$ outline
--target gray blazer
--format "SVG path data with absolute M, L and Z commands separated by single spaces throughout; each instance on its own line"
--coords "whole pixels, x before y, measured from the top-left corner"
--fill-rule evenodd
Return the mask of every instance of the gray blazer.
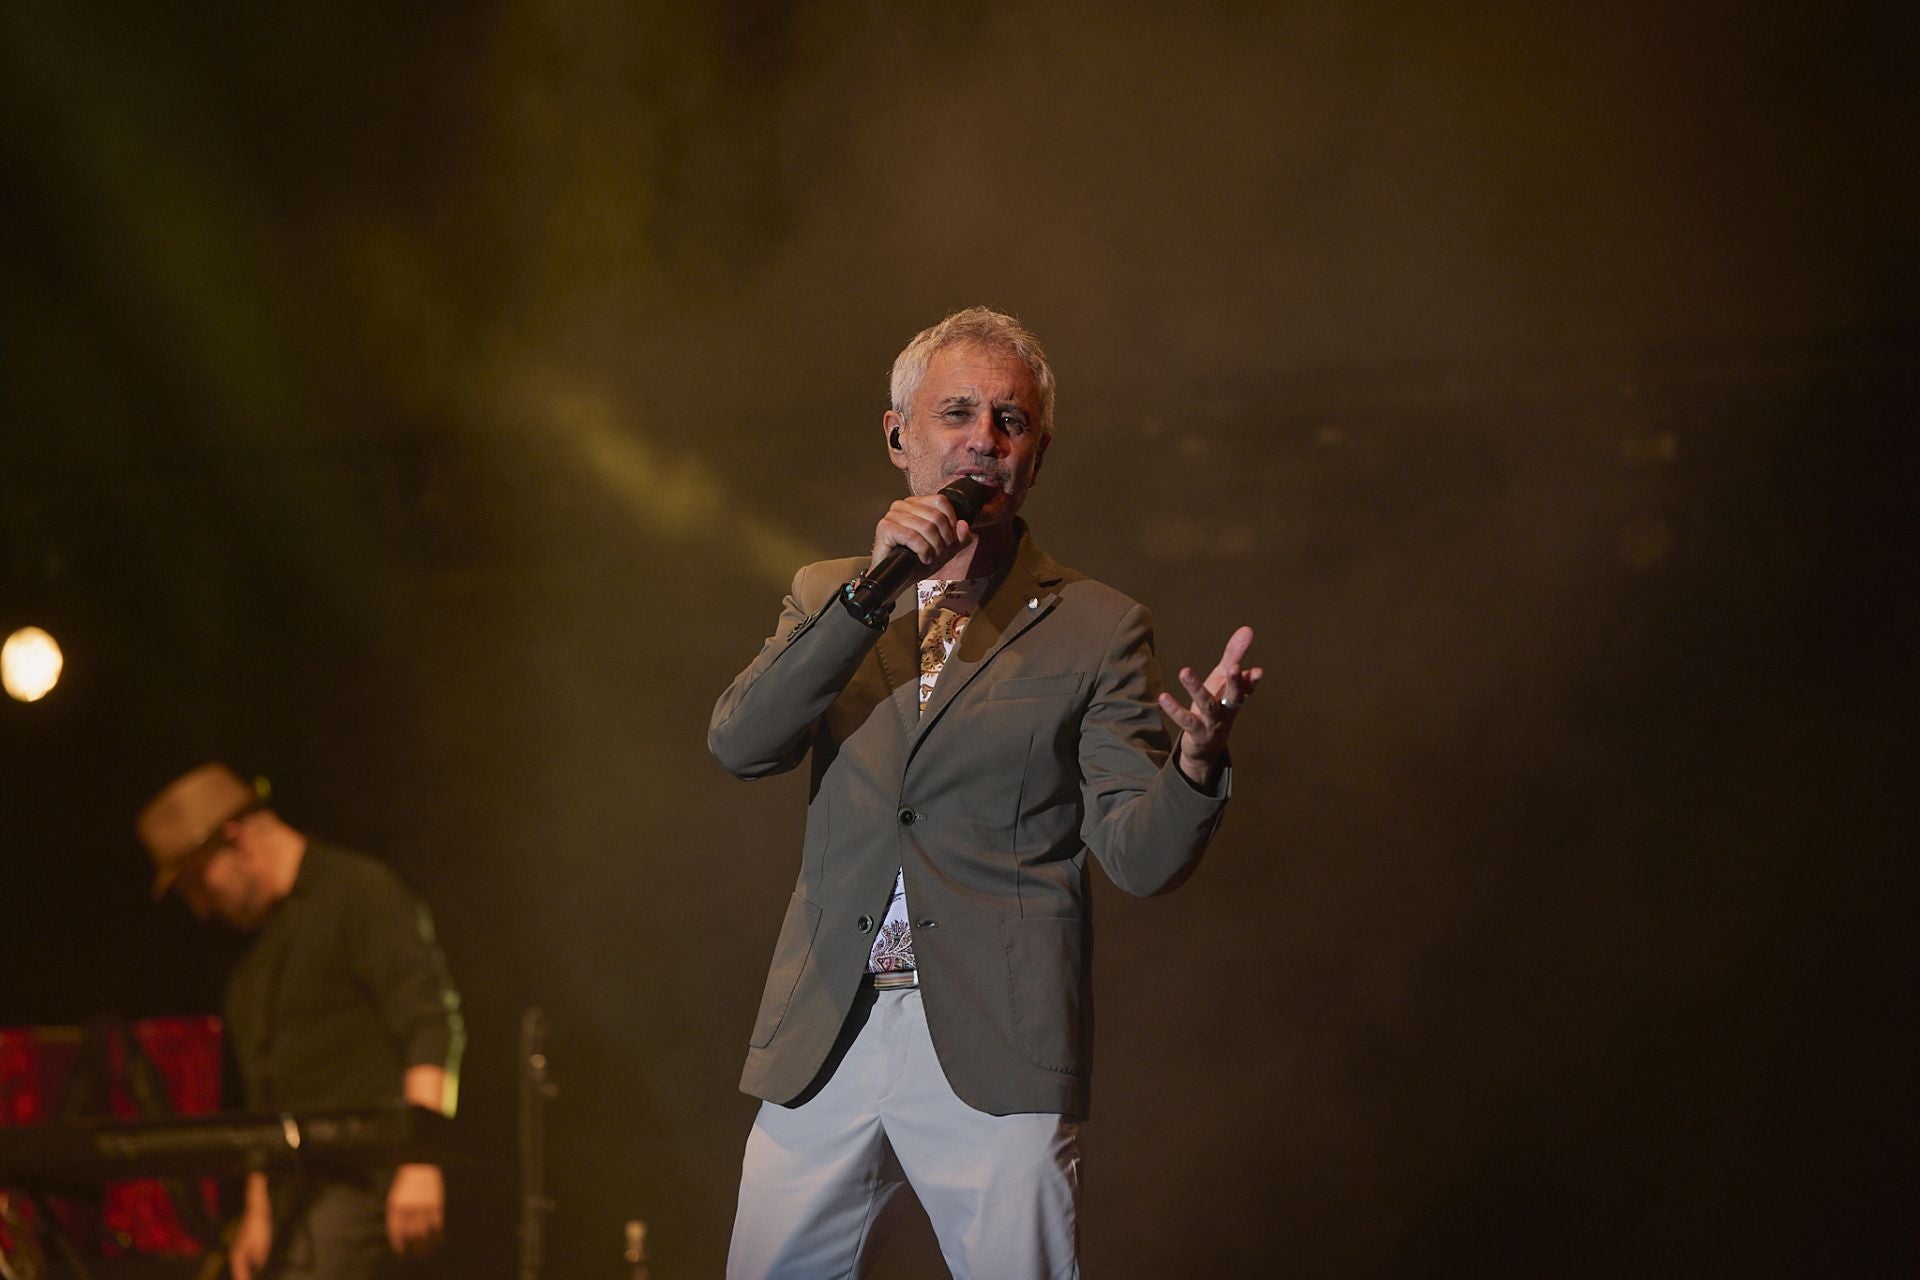
M 854 1002 L 897 871 L 903 869 L 927 1020 L 937 1055 L 956 1095 L 982 1112 L 1088 1114 L 1093 1021 L 1088 850 L 1123 891 L 1146 896 L 1176 888 L 1196 866 L 1225 806 L 1230 774 L 1210 797 L 1192 785 L 1170 764 L 1172 744 L 1154 698 L 1160 687 L 1145 607 L 1050 559 L 1021 527 L 1015 563 L 983 599 L 919 714 L 916 616 L 909 599 L 878 638 L 835 601 L 837 589 L 866 565 L 865 557 L 816 563 L 799 570 L 774 635 L 716 703 L 708 746 L 722 766 L 743 779 L 782 773 L 810 755 L 812 780 L 800 870 L 774 954 L 740 1087 L 779 1104 L 800 1096 L 820 1070 Z

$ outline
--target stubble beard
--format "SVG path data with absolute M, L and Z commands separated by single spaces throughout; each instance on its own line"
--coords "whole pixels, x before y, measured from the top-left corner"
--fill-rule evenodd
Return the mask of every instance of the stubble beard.
M 1019 484 L 1005 465 L 966 462 L 949 471 L 944 460 L 933 458 L 911 459 L 909 471 L 911 491 L 917 496 L 929 496 L 938 493 L 971 469 L 977 469 L 987 473 L 981 478 L 993 491 L 995 496 L 988 499 L 987 507 L 999 509 L 997 514 L 986 519 L 987 524 L 1001 523 L 998 513 L 1010 516 L 1024 493 L 1025 486 Z

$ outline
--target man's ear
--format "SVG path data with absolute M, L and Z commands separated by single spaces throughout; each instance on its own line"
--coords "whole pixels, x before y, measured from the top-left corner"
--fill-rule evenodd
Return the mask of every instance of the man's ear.
M 904 425 L 904 418 L 896 411 L 888 409 L 883 416 L 883 430 L 889 451 L 890 461 L 899 469 L 906 470 L 907 466 L 901 434 Z
M 1033 468 L 1030 478 L 1030 483 L 1036 480 L 1040 471 L 1053 435 L 1049 432 L 1041 437 L 1037 447 Z

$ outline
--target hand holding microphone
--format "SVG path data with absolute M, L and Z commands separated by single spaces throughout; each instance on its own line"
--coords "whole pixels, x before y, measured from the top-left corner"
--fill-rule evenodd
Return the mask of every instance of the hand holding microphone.
M 859 610 L 870 613 L 884 607 L 908 584 L 944 562 L 965 545 L 971 532 L 969 525 L 996 490 L 974 478 L 963 476 L 951 482 L 934 495 L 910 497 L 895 501 L 877 527 L 873 563 L 852 588 L 849 601 Z

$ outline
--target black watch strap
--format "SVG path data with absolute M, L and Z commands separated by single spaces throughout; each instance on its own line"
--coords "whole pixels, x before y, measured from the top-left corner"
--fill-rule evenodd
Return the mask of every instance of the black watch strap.
M 890 601 L 871 608 L 859 604 L 856 589 L 864 581 L 860 575 L 844 583 L 836 595 L 848 613 L 870 629 L 883 630 L 889 622 L 893 607 Z

